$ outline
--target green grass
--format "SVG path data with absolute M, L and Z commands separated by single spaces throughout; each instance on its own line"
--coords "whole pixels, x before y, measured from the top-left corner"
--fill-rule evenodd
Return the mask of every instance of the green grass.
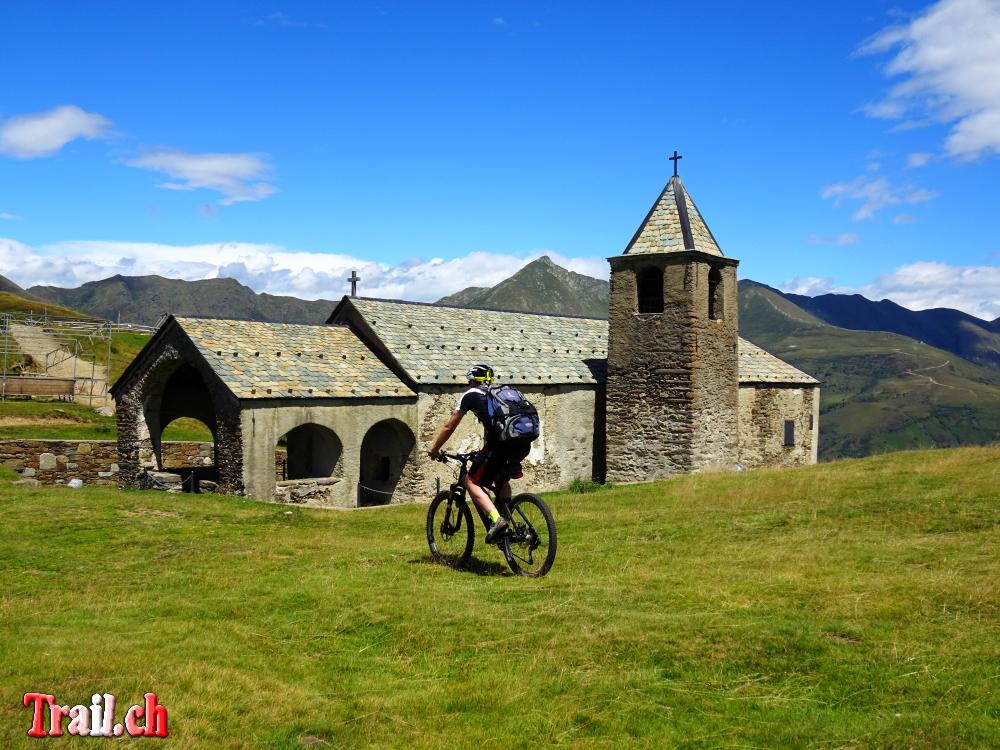
M 42 689 L 69 703 L 88 702 L 92 691 L 114 692 L 125 706 L 152 689 L 170 710 L 171 748 L 438 747 L 814 747 L 983 748 L 1000 746 L 1000 504 L 1000 447 L 905 453 L 790 470 L 692 476 L 654 485 L 617 487 L 596 493 L 548 495 L 559 525 L 560 547 L 553 572 L 541 581 L 513 578 L 478 534 L 474 571 L 458 572 L 429 564 L 423 529 L 425 506 L 409 505 L 346 513 L 276 506 L 235 498 L 84 489 L 0 490 L 0 573 L 4 582 L 0 611 L 0 730 L 7 746 L 32 748 L 22 692 Z
M 118 439 L 115 416 L 102 416 L 89 406 L 55 400 L 36 399 L 0 402 L 0 420 L 7 417 L 28 421 L 28 423 L 7 426 L 0 422 L 0 439 L 105 440 Z M 163 434 L 163 440 L 182 441 L 212 441 L 211 431 L 204 424 L 193 419 L 183 418 L 169 424 Z
M 121 331 L 112 332 L 111 352 L 110 383 L 113 384 L 149 340 L 151 336 L 144 334 Z M 104 362 L 100 358 L 98 362 Z
M 88 317 L 77 311 L 50 303 L 27 299 L 9 292 L 0 292 L 0 312 L 45 314 L 55 317 L 69 317 L 73 318 Z

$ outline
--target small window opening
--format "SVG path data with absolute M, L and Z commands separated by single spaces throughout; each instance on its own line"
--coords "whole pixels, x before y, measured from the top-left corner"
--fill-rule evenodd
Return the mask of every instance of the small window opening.
M 391 461 L 390 456 L 386 455 L 378 456 L 373 479 L 377 481 L 389 481 L 392 475 L 391 466 Z
M 795 445 L 795 424 L 794 420 L 784 420 L 784 447 L 790 447 Z
M 814 429 L 814 418 L 812 414 L 810 414 L 809 419 L 809 429 L 810 431 Z
M 708 284 L 708 295 L 709 311 L 708 315 L 710 320 L 721 320 L 723 316 L 723 293 L 722 274 L 717 268 L 713 268 L 709 271 Z
M 648 267 L 641 270 L 637 275 L 638 313 L 645 314 L 662 313 L 664 309 L 663 274 L 661 269 L 654 267 Z

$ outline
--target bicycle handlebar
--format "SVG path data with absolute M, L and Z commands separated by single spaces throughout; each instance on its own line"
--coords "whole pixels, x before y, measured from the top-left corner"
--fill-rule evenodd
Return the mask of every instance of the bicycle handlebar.
M 449 454 L 441 451 L 437 460 L 443 463 L 447 463 L 448 460 L 464 463 L 470 462 L 474 455 L 474 453 L 456 454 Z

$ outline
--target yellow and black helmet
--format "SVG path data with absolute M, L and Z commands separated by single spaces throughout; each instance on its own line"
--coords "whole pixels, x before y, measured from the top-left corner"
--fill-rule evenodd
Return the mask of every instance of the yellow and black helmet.
M 489 365 L 483 364 L 477 364 L 470 367 L 467 372 L 467 379 L 483 385 L 489 385 L 493 383 L 495 379 L 495 375 L 493 370 Z

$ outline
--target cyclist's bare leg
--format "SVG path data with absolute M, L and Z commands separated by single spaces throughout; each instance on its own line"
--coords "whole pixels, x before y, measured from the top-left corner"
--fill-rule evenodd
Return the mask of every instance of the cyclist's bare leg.
M 512 492 L 510 482 L 508 479 L 498 480 L 496 487 L 499 499 L 506 501 L 511 500 Z
M 486 491 L 479 485 L 472 481 L 470 477 L 466 475 L 465 480 L 465 486 L 477 507 L 489 516 L 496 512 L 495 506 Z M 508 484 L 508 498 L 509 496 L 509 482 Z

